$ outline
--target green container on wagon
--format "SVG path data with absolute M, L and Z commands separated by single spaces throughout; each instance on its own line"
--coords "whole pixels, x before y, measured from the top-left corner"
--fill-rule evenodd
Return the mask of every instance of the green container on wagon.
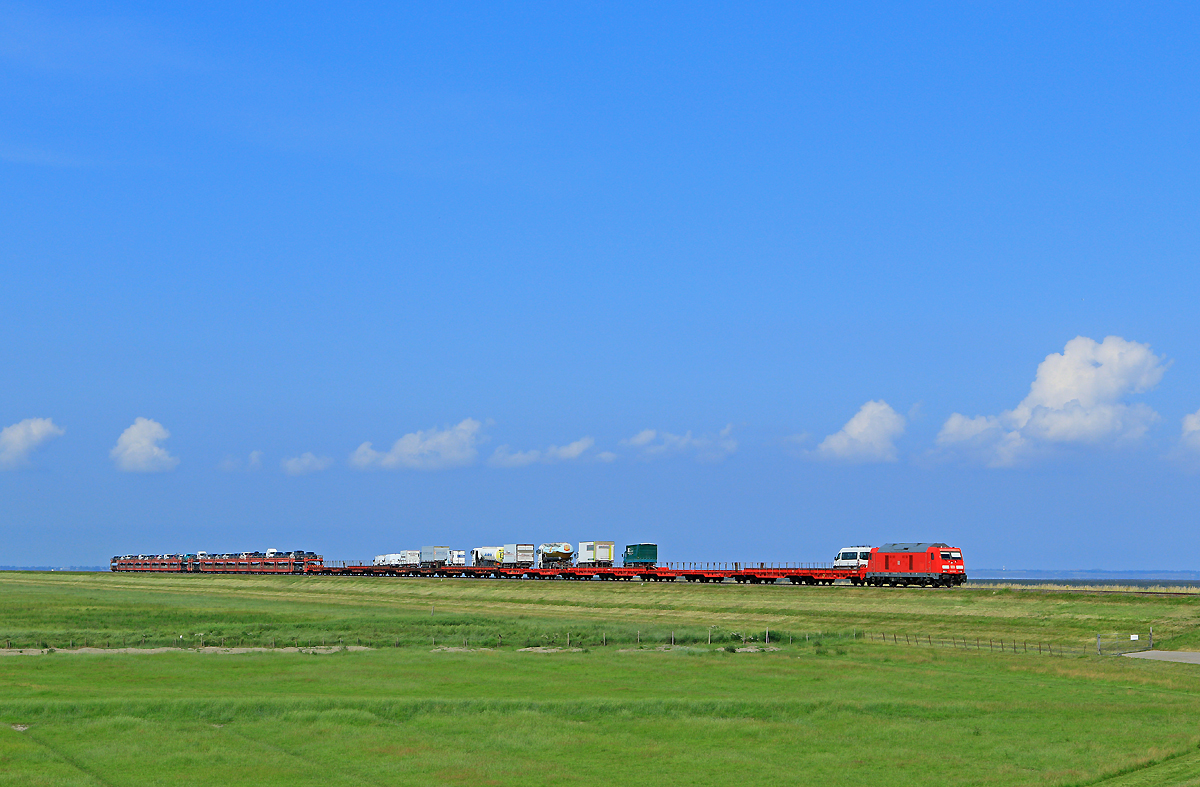
M 651 543 L 627 545 L 624 552 L 623 563 L 624 567 L 648 567 L 656 565 L 658 560 L 658 545 Z

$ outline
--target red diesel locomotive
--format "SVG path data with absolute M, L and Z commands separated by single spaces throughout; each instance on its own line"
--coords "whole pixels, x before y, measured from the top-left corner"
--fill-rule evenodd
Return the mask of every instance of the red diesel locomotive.
M 960 585 L 966 580 L 965 569 L 961 549 L 940 543 L 891 543 L 872 549 L 862 583 L 873 586 L 943 586 L 947 587 Z

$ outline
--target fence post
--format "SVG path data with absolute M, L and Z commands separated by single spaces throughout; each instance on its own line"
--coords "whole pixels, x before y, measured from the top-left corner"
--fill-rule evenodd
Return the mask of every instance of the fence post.
M 1101 649 L 1101 636 L 1098 632 L 1097 637 L 1097 654 L 1102 656 Z
M 1153 628 L 1151 625 L 1150 629 L 1149 640 L 1149 645 L 1150 649 L 1153 649 L 1154 645 L 1153 644 Z

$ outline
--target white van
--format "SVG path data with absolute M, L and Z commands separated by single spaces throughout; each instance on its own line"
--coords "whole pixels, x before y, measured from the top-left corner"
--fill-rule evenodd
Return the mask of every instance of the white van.
M 841 549 L 835 557 L 834 564 L 834 568 L 841 569 L 856 569 L 861 566 L 865 566 L 869 560 L 872 546 L 849 546 Z

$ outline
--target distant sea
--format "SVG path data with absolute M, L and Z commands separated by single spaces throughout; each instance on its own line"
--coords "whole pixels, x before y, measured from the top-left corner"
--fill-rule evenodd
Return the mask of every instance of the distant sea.
M 1045 570 L 993 568 L 968 569 L 969 582 L 1010 582 L 1021 584 L 1044 582 L 1059 582 L 1064 584 L 1117 585 L 1175 585 L 1186 586 L 1200 584 L 1200 571 L 1179 571 L 1157 570 L 1146 571 L 1130 570 Z

